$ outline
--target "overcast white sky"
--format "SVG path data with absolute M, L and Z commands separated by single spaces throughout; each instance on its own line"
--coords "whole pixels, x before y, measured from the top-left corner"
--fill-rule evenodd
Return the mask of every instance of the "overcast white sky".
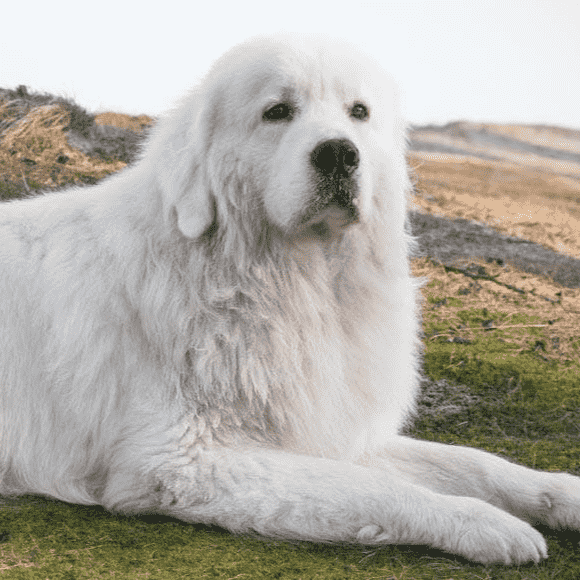
M 282 30 L 326 32 L 350 39 L 371 53 L 396 77 L 402 89 L 407 118 L 413 123 L 442 123 L 459 119 L 499 122 L 542 123 L 580 128 L 580 0 L 417 0 L 382 2 L 295 0 L 239 1 L 200 0 L 114 1 L 14 0 L 3 6 L 0 33 L 0 88 L 13 88 L 22 83 L 36 90 L 72 97 L 91 112 L 111 111 L 157 115 L 170 106 L 208 68 L 210 62 L 235 43 L 255 34 Z

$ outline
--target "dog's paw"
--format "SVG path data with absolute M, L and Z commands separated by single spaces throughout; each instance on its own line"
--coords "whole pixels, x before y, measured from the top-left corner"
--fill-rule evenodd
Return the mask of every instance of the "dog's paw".
M 402 527 L 394 525 L 367 525 L 359 531 L 356 538 L 358 542 L 372 544 L 426 544 L 483 564 L 499 563 L 507 565 L 531 562 L 537 563 L 547 557 L 547 546 L 543 536 L 528 523 L 512 515 L 481 500 L 475 498 L 443 496 L 440 504 L 433 506 L 434 510 L 425 519 L 418 514 Z
M 454 519 L 457 518 L 450 537 L 446 538 L 446 550 L 484 564 L 499 563 L 508 565 L 513 564 L 520 564 L 531 561 L 537 563 L 547 557 L 547 545 L 542 535 L 529 524 L 509 514 L 482 501 L 469 498 L 453 498 L 457 503 Z
M 567 528 L 580 530 L 580 478 L 565 473 L 544 473 L 546 483 L 542 487 L 539 504 L 535 513 L 530 514 L 530 519 L 543 523 L 555 528 Z

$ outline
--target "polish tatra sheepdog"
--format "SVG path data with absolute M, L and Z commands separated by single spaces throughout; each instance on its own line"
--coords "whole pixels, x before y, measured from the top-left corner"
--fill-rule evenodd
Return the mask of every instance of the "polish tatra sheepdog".
M 547 557 L 546 542 L 530 523 L 580 529 L 580 477 L 531 470 L 475 449 L 419 441 L 397 435 L 413 409 L 417 393 L 419 349 L 418 283 L 411 277 L 408 258 L 412 241 L 406 229 L 406 200 L 409 188 L 405 159 L 405 133 L 393 84 L 373 61 L 341 43 L 309 37 L 278 36 L 251 40 L 226 53 L 174 111 L 156 125 L 138 163 L 96 185 L 1 204 L 0 214 L 0 494 L 39 494 L 78 504 L 98 504 L 119 514 L 157 513 L 277 538 L 381 544 L 426 544 L 480 562 L 522 563 Z

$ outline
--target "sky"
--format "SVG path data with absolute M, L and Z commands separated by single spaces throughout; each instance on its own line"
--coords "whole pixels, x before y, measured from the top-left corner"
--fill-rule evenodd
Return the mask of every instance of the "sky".
M 442 124 L 460 119 L 481 122 L 548 124 L 580 129 L 580 0 L 415 0 L 382 2 L 309 0 L 228 1 L 212 0 L 159 0 L 155 2 L 112 0 L 31 0 L 7 2 L 3 7 L 0 43 L 0 88 L 14 88 L 22 83 L 35 90 L 72 98 L 92 113 L 108 111 L 158 116 L 199 79 L 215 59 L 233 45 L 253 35 L 281 31 L 318 32 L 348 39 L 376 58 L 395 77 L 401 89 L 405 116 L 412 124 Z

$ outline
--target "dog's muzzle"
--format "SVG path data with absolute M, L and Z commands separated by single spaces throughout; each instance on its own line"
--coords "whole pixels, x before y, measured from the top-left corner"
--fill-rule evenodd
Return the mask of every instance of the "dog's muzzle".
M 358 193 L 358 184 L 353 174 L 359 166 L 360 156 L 357 147 L 349 139 L 333 139 L 321 142 L 315 147 L 310 156 L 310 161 L 315 173 L 315 194 L 304 221 L 315 226 L 319 224 L 334 230 L 358 221 L 359 216 L 358 209 L 354 202 Z

